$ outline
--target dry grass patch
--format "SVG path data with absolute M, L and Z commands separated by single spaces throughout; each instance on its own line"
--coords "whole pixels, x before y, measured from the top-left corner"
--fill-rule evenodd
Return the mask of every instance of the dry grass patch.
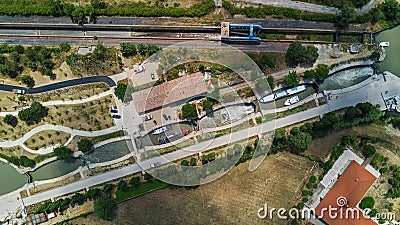
M 18 106 L 18 96 L 12 93 L 3 91 L 0 91 L 0 111 L 13 111 L 16 110 L 12 107 Z
M 95 83 L 93 84 L 88 84 L 69 87 L 46 92 L 38 94 L 28 95 L 26 95 L 27 100 L 30 101 L 35 101 L 42 102 L 60 100 L 75 100 L 87 98 L 101 93 L 109 90 L 110 89 L 108 85 L 103 83 Z
M 128 201 L 118 205 L 117 217 L 112 223 L 101 221 L 94 215 L 90 215 L 86 218 L 80 218 L 73 220 L 71 224 L 178 224 L 263 224 L 267 222 L 257 217 L 257 210 L 266 203 L 271 207 L 285 207 L 290 208 L 295 202 L 303 183 L 307 177 L 307 172 L 312 168 L 312 162 L 307 159 L 285 152 L 281 152 L 275 155 L 268 156 L 257 170 L 252 172 L 248 171 L 249 162 L 241 164 L 233 169 L 220 179 L 194 189 L 176 188 L 168 188 L 156 191 Z M 268 224 L 288 224 L 285 220 L 268 221 Z
M 110 106 L 115 105 L 112 95 L 110 95 L 100 99 L 81 104 L 73 105 L 49 106 L 49 116 L 45 118 L 45 121 L 49 123 L 66 126 L 74 129 L 91 131 L 94 130 L 100 130 L 108 128 L 114 126 L 114 121 L 111 115 L 110 110 Z
M 24 144 L 29 148 L 35 150 L 37 150 L 43 147 L 45 147 L 57 144 L 63 145 L 69 138 L 71 134 L 59 131 L 48 130 L 46 131 L 42 131 L 30 137 Z

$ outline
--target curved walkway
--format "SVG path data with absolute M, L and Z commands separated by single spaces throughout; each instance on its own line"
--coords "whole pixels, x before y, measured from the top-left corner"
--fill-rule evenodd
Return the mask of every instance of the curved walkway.
M 119 125 L 105 129 L 96 131 L 88 131 L 76 130 L 68 127 L 57 125 L 46 124 L 37 127 L 31 130 L 20 138 L 16 140 L 12 141 L 6 141 L 0 142 L 0 147 L 4 148 L 8 148 L 13 147 L 18 145 L 23 147 L 24 145 L 23 143 L 27 140 L 32 136 L 39 132 L 47 130 L 53 130 L 65 132 L 70 134 L 73 136 L 80 135 L 78 136 L 92 137 L 105 135 L 122 129 L 122 125 Z M 34 154 L 38 154 L 41 155 L 49 153 L 50 150 L 46 148 L 41 151 L 42 150 L 34 151 L 27 148 L 24 150 L 26 150 Z
M 26 94 L 35 94 L 48 91 L 59 89 L 71 86 L 101 82 L 105 83 L 111 87 L 117 86 L 116 85 L 115 81 L 111 78 L 107 76 L 93 76 L 91 77 L 87 77 L 70 80 L 60 82 L 46 85 L 29 89 L 24 87 L 12 85 L 2 84 L 0 84 L 0 90 L 5 91 L 12 92 L 13 89 L 21 89 L 26 91 Z
M 335 14 L 340 12 L 340 9 L 332 7 L 315 4 L 303 2 L 288 0 L 245 0 L 245 2 L 257 4 L 267 5 L 271 6 L 280 7 L 290 8 L 318 13 Z M 378 2 L 379 4 L 379 0 L 371 0 L 370 2 L 361 8 L 355 10 L 357 14 L 362 14 L 368 11 L 374 7 Z

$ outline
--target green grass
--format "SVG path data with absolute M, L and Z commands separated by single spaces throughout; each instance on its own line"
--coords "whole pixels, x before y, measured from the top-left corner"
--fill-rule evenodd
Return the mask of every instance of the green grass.
M 295 38 L 298 40 L 312 41 L 316 41 L 331 42 L 334 42 L 334 39 L 332 34 L 325 35 L 307 34 L 301 34 L 303 35 L 299 35 Z
M 264 34 L 266 33 L 261 33 L 260 36 L 260 38 L 270 40 L 282 40 L 286 39 L 286 35 L 285 34 L 275 33 L 270 33 Z
M 115 199 L 116 203 L 122 202 L 123 201 L 146 193 L 150 191 L 162 188 L 168 187 L 170 185 L 168 184 L 158 180 L 153 180 L 155 181 L 150 181 L 142 183 L 139 184 L 135 186 L 130 186 L 127 190 L 121 191 L 123 190 L 117 190 L 116 193 L 116 197 Z

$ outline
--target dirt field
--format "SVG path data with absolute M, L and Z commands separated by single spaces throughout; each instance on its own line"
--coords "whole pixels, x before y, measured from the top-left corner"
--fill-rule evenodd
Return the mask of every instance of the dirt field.
M 39 148 L 45 147 L 56 144 L 63 144 L 67 141 L 71 134 L 67 133 L 58 131 L 46 130 L 48 131 L 43 131 L 36 134 L 29 138 L 25 143 L 26 146 L 31 149 L 36 150 L 41 149 Z
M 0 91 L 0 111 L 12 111 L 16 110 L 12 108 L 15 106 L 18 106 L 18 96 L 12 93 L 3 91 Z
M 30 95 L 26 95 L 27 100 L 30 101 L 35 101 L 42 102 L 58 100 L 74 100 L 83 99 L 106 91 L 109 90 L 109 86 L 103 83 L 97 83 L 93 84 L 90 84 L 74 86 L 46 92 L 38 94 Z
M 307 172 L 312 168 L 312 162 L 304 158 L 299 157 L 286 152 L 269 156 L 255 172 L 248 172 L 248 162 L 240 165 L 231 170 L 228 174 L 215 181 L 197 188 L 188 190 L 184 188 L 169 188 L 156 191 L 118 205 L 118 215 L 114 222 L 108 222 L 99 221 L 94 214 L 85 218 L 81 218 L 71 221 L 72 224 L 166 224 L 287 224 L 287 221 L 277 220 L 273 222 L 259 219 L 256 214 L 258 209 L 266 203 L 271 207 L 285 207 L 290 208 L 294 203 L 302 187 L 303 180 L 308 179 Z

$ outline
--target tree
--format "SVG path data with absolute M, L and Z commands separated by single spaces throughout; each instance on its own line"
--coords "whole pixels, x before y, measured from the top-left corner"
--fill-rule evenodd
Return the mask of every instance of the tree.
M 93 145 L 92 141 L 85 139 L 81 139 L 78 143 L 78 150 L 82 152 L 86 152 L 92 149 Z
M 21 76 L 21 82 L 26 85 L 26 86 L 30 88 L 34 86 L 35 84 L 35 82 L 33 78 L 29 75 L 23 75 L 25 76 Z
M 16 126 L 18 123 L 18 119 L 14 116 L 10 114 L 8 114 L 3 118 L 3 122 L 13 127 L 17 127 Z
M 382 4 L 382 11 L 387 21 L 395 21 L 399 20 L 400 8 L 400 4 L 395 0 L 385 0 Z
M 213 102 L 211 101 L 207 98 L 202 102 L 203 109 L 206 111 L 212 111 L 213 109 Z
M 48 115 L 48 108 L 44 106 L 37 102 L 33 102 L 29 108 L 21 110 L 18 114 L 19 119 L 20 119 L 30 125 L 35 123 L 39 123 L 42 119 Z
M 288 143 L 289 145 L 290 151 L 296 154 L 304 150 L 310 145 L 312 144 L 312 137 L 309 133 L 305 132 L 300 132 L 295 135 L 290 135 L 288 139 Z
M 344 29 L 348 28 L 350 23 L 354 21 L 356 17 L 356 13 L 354 7 L 351 6 L 347 4 L 343 4 L 343 5 L 341 8 L 340 14 L 339 12 L 336 17 L 337 25 L 339 28 Z
M 275 80 L 273 76 L 268 76 L 267 79 L 270 89 L 273 90 L 275 87 Z
M 289 47 L 287 51 L 286 59 L 289 66 L 296 66 L 300 63 L 302 59 L 304 54 L 304 47 L 298 42 L 292 42 Z
M 296 86 L 299 85 L 299 78 L 296 72 L 297 71 L 291 71 L 293 72 L 289 72 L 289 74 L 284 78 L 283 83 L 285 86 L 290 87 Z
M 376 148 L 373 146 L 369 144 L 367 144 L 363 146 L 362 151 L 363 155 L 367 157 L 369 157 L 373 156 L 376 152 Z
M 310 64 L 313 65 L 315 63 L 319 56 L 318 52 L 318 48 L 317 48 L 313 46 L 306 46 L 302 56 L 302 59 L 300 63 Z
M 58 159 L 63 160 L 70 158 L 73 152 L 68 148 L 64 146 L 61 146 L 54 149 L 54 155 L 57 156 Z
M 324 78 L 328 77 L 329 73 L 329 67 L 327 65 L 323 64 L 318 64 L 317 67 L 316 72 L 316 76 L 321 79 L 326 79 Z
M 94 212 L 97 216 L 100 219 L 109 221 L 113 219 L 115 215 L 115 210 L 116 206 L 114 204 L 113 200 L 112 200 L 110 195 L 104 193 L 100 195 L 96 201 L 95 199 L 94 208 Z
M 374 206 L 375 202 L 373 197 L 364 197 L 361 201 L 359 205 L 360 208 L 363 209 L 372 209 Z
M 119 83 L 115 89 L 115 91 L 114 92 L 118 99 L 122 100 L 124 102 L 128 102 L 132 100 L 132 93 L 133 91 L 131 87 L 126 84 L 122 83 Z
M 117 185 L 118 190 L 124 191 L 127 190 L 128 187 L 128 183 L 124 180 L 120 180 Z
M 355 118 L 359 118 L 362 114 L 362 111 L 356 107 L 351 106 L 347 108 L 344 115 L 343 116 L 344 120 L 350 122 L 354 120 Z
M 59 44 L 59 47 L 61 51 L 65 52 L 69 52 L 71 47 L 70 46 L 68 42 L 63 42 Z
M 136 46 L 134 44 L 130 43 L 121 43 L 120 46 L 120 50 L 123 56 L 133 56 L 137 54 Z
M 193 120 L 197 118 L 198 116 L 196 105 L 192 104 L 184 104 L 182 108 L 182 117 L 187 120 Z

